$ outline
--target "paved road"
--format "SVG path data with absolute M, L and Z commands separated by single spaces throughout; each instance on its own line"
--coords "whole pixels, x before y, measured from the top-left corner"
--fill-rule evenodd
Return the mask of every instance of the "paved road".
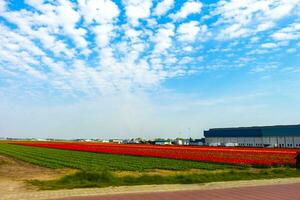
M 235 188 L 224 189 L 206 190 L 183 191 L 171 192 L 136 193 L 134 194 L 122 194 L 101 196 L 85 197 L 76 197 L 60 199 L 61 200 L 300 200 L 300 183 L 295 183 L 293 184 L 262 186 Z

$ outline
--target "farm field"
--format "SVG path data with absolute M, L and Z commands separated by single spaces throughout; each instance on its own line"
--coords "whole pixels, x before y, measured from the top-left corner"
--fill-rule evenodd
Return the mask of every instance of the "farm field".
M 240 180 L 263 179 L 294 177 L 300 177 L 300 171 L 288 166 L 280 166 L 264 168 L 257 168 L 250 165 L 235 165 L 184 160 L 127 155 L 120 155 L 104 153 L 99 153 L 50 148 L 10 144 L 1 143 L 0 146 L 0 154 L 37 165 L 44 167 L 55 169 L 78 169 L 75 173 L 67 175 L 61 178 L 53 180 L 31 180 L 26 182 L 41 189 L 57 189 L 70 188 L 93 187 L 104 187 L 111 186 L 132 185 L 161 184 L 175 184 L 202 183 L 224 181 Z M 198 149 L 195 146 L 191 149 Z
M 295 165 L 295 157 L 297 152 L 300 152 L 300 149 L 289 149 L 267 148 L 246 148 L 236 147 L 232 148 L 224 147 L 210 147 L 188 146 L 168 146 L 146 145 L 134 145 L 114 144 L 82 142 L 17 142 L 13 144 L 28 146 L 43 147 L 51 148 L 72 150 L 92 152 L 114 154 L 131 155 L 168 158 L 187 160 L 202 161 L 207 162 L 249 165 Z
M 101 171 L 105 170 L 114 171 L 145 171 L 154 169 L 171 170 L 184 170 L 195 169 L 210 170 L 231 169 L 235 168 L 235 166 L 223 164 L 198 162 L 194 161 L 189 161 L 170 159 L 147 157 L 141 157 L 124 155 L 104 154 L 79 151 L 66 150 L 25 146 L 8 144 L 0 144 L 0 153 L 34 164 L 50 168 L 72 168 L 90 171 Z M 241 165 L 237 168 L 243 168 Z

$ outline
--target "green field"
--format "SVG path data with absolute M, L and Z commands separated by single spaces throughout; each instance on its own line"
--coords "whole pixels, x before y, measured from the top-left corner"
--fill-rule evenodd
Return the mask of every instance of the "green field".
M 227 169 L 237 168 L 237 167 L 237 166 L 222 164 L 198 162 L 194 161 L 189 161 L 170 159 L 147 157 L 133 156 L 123 155 L 105 154 L 86 152 L 67 150 L 23 146 L 8 144 L 0 144 L 0 153 L 34 164 L 50 168 L 72 168 L 90 171 L 144 171 L 155 169 L 174 170 L 204 169 L 206 170 Z M 243 167 L 238 165 L 238 168 L 245 168 Z
M 300 177 L 300 171 L 286 166 L 265 169 L 255 168 L 248 166 L 241 166 L 180 160 L 157 158 L 107 154 L 65 150 L 35 147 L 22 146 L 0 143 L 0 154 L 5 155 L 34 164 L 54 169 L 67 168 L 74 168 L 80 170 L 74 174 L 67 175 L 57 180 L 44 181 L 38 180 L 29 180 L 28 183 L 37 186 L 41 189 L 56 189 L 71 188 L 94 187 L 100 187 L 129 185 L 156 184 L 179 184 L 202 183 L 222 181 L 261 179 L 279 178 L 296 177 Z M 160 174 L 151 174 L 152 170 L 166 170 Z M 117 175 L 121 171 L 131 172 L 124 176 Z M 167 174 L 171 171 L 180 172 L 179 174 Z

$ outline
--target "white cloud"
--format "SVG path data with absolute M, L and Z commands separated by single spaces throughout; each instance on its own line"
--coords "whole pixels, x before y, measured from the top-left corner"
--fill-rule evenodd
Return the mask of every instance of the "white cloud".
M 299 6 L 300 0 L 270 0 L 266 1 L 254 0 L 234 0 L 230 1 L 219 1 L 217 4 L 217 9 L 213 11 L 213 15 L 221 15 L 216 23 L 218 26 L 222 25 L 218 38 L 221 39 L 241 37 L 245 37 L 256 34 L 255 33 L 269 30 L 274 27 L 279 20 L 292 15 L 296 15 L 296 11 Z
M 40 49 L 34 45 L 34 43 L 29 40 L 25 37 L 15 32 L 8 29 L 0 24 L 0 38 L 1 42 L 0 45 L 0 66 L 1 66 L 8 71 L 15 72 L 26 72 L 31 76 L 35 78 L 42 79 L 46 79 L 46 75 L 39 70 L 32 67 L 35 65 L 40 65 L 41 63 L 38 58 L 40 56 L 44 56 L 44 52 Z
M 187 46 L 182 49 L 187 52 L 191 52 L 193 49 L 193 47 L 189 46 Z
M 259 37 L 255 37 L 255 36 L 251 38 L 250 41 L 251 43 L 255 43 L 259 41 L 261 39 Z
M 272 19 L 276 19 L 274 20 L 280 19 L 291 14 L 294 8 L 299 4 L 299 0 L 283 0 L 279 1 L 275 1 L 271 2 L 276 6 L 272 9 L 266 10 L 266 16 L 271 18 Z
M 157 134 L 178 132 L 184 126 L 189 127 L 191 115 L 194 120 L 195 135 L 199 133 L 198 121 L 205 121 L 209 126 L 224 121 L 224 116 L 219 114 L 221 109 L 224 113 L 229 113 L 226 124 L 232 123 L 232 119 L 238 119 L 246 124 L 251 118 L 256 123 L 257 113 L 261 111 L 265 112 L 264 105 L 252 105 L 247 102 L 240 103 L 239 98 L 218 98 L 218 100 L 198 98 L 184 94 L 180 99 L 173 92 L 167 100 L 162 98 L 165 88 L 160 84 L 174 77 L 188 76 L 203 70 L 226 70 L 231 68 L 244 67 L 242 72 L 249 70 L 255 76 L 271 77 L 270 73 L 280 81 L 283 63 L 278 58 L 289 58 L 298 51 L 300 35 L 299 20 L 300 0 L 221 0 L 213 4 L 204 1 L 188 0 L 184 1 L 160 0 L 156 4 L 149 0 L 79 0 L 75 1 L 61 0 L 54 1 L 36 0 L 25 0 L 26 7 L 13 6 L 12 1 L 0 1 L 0 111 L 0 130 L 33 131 L 25 128 L 30 124 L 35 124 L 34 129 L 37 135 L 41 132 L 81 132 L 92 131 L 97 138 L 101 129 L 110 133 L 126 131 L 136 133 L 145 128 L 149 134 L 161 129 L 160 123 L 167 124 L 165 129 Z M 47 104 L 44 109 L 37 108 L 15 109 L 19 113 L 10 115 L 13 110 L 1 105 L 4 99 L 15 100 L 14 105 L 19 104 L 20 100 L 35 101 Z M 64 105 L 60 108 L 49 107 L 49 102 L 57 102 L 67 104 L 71 101 L 77 102 L 89 99 L 96 100 L 92 105 L 89 101 L 85 106 L 75 105 L 75 109 Z M 138 92 L 150 90 L 149 96 L 161 104 L 169 104 L 166 106 L 150 104 L 143 95 L 129 96 Z M 242 119 L 237 117 L 246 112 L 252 114 L 252 118 L 247 115 Z M 296 63 L 290 73 L 300 71 Z M 288 112 L 279 122 L 291 116 Z M 103 123 L 105 128 L 99 126 L 99 121 Z M 292 108 L 297 108 L 298 99 Z M 9 127 L 6 122 L 14 122 Z M 154 95 L 158 89 L 159 97 Z M 6 114 L 12 116 L 8 121 Z M 19 122 L 26 124 L 19 127 Z M 281 82 L 275 84 L 284 86 Z M 296 115 L 290 118 L 300 118 Z M 270 113 L 271 118 L 276 115 Z M 234 39 L 230 41 L 219 40 Z M 203 113 L 209 114 L 201 117 Z M 205 9 L 201 2 L 205 3 Z
M 289 48 L 288 50 L 287 48 L 287 53 L 294 53 L 298 50 L 295 48 Z
M 200 25 L 200 23 L 196 21 L 191 21 L 186 23 L 180 24 L 180 25 L 177 30 L 178 38 L 179 41 L 188 42 L 202 41 L 206 41 L 211 35 L 211 33 L 212 32 L 208 31 L 207 25 Z
M 5 1 L 0 1 L 0 12 L 5 12 L 6 8 L 6 6 L 7 6 Z
M 290 25 L 289 26 L 282 29 L 272 34 L 272 38 L 279 41 L 286 41 L 298 39 L 300 38 L 300 23 L 294 23 Z
M 228 2 L 218 3 L 216 12 L 204 17 L 199 17 L 199 21 L 195 19 L 186 19 L 192 14 L 201 13 L 202 5 L 200 1 L 186 1 L 172 14 L 175 1 L 171 0 L 160 0 L 154 8 L 151 0 L 125 0 L 118 4 L 111 0 L 83 0 L 73 1 L 61 0 L 56 2 L 25 0 L 26 4 L 31 5 L 20 9 L 10 9 L 4 1 L 0 1 L 1 29 L 0 69 L 8 76 L 18 76 L 25 80 L 27 86 L 33 88 L 33 82 L 39 80 L 43 86 L 69 95 L 84 94 L 90 96 L 119 91 L 132 91 L 147 88 L 154 88 L 167 79 L 191 74 L 198 70 L 195 65 L 203 59 L 202 53 L 205 52 L 205 42 L 209 39 L 216 39 L 210 35 L 218 36 L 222 35 L 228 38 L 242 37 L 253 34 L 253 31 L 265 31 L 277 25 L 276 20 L 285 16 L 288 10 L 291 14 L 294 10 L 295 4 L 286 2 L 274 4 L 274 9 L 269 2 L 258 2 L 253 0 L 255 6 L 248 0 L 234 4 Z M 280 47 L 289 45 L 288 40 L 281 40 L 280 34 L 286 34 L 288 39 L 297 39 L 299 30 L 296 22 L 280 29 L 270 37 L 275 40 L 265 44 L 259 43 L 264 39 L 252 36 L 252 41 L 263 48 L 253 50 L 254 44 L 249 45 L 248 54 L 266 54 L 271 52 L 274 47 L 273 43 Z M 232 57 L 243 41 L 241 41 L 233 46 L 217 47 L 218 51 L 226 53 L 222 60 Z M 204 23 L 207 18 L 216 14 L 221 14 L 214 25 Z M 290 7 L 280 11 L 280 16 L 272 16 L 272 10 L 283 5 Z M 224 63 L 224 67 L 229 65 L 225 61 L 219 63 L 218 67 Z M 237 19 L 241 12 L 241 19 Z
M 109 0 L 78 0 L 80 11 L 84 18 L 86 22 L 86 23 L 90 24 L 94 21 L 98 23 L 104 23 L 102 24 L 111 23 L 117 17 L 118 17 L 120 12 L 118 7 L 113 1 Z
M 278 46 L 274 43 L 265 43 L 260 46 L 263 48 L 270 49 L 271 48 L 275 48 Z
M 199 23 L 196 21 L 190 21 L 192 22 L 185 23 L 180 25 L 178 29 L 177 28 L 177 33 L 180 35 L 178 36 L 180 41 L 194 41 L 196 37 L 200 30 Z
M 12 11 L 6 11 L 0 14 L 10 22 L 16 24 L 21 32 L 31 39 L 35 39 L 40 40 L 44 47 L 45 48 L 57 55 L 62 54 L 72 57 L 74 53 L 73 51 L 67 48 L 67 44 L 62 40 L 53 35 L 56 34 L 71 35 L 71 39 L 79 43 L 73 43 L 80 48 L 87 43 L 83 37 L 85 32 L 80 29 L 79 30 L 75 28 L 75 22 L 79 19 L 77 15 L 73 9 L 71 4 L 67 2 L 67 3 L 58 5 L 57 8 L 59 8 L 57 13 L 55 6 L 49 4 L 43 5 L 48 9 L 41 10 L 41 14 L 34 12 L 23 10 L 22 12 Z M 63 13 L 65 11 L 73 14 L 75 19 L 71 19 L 64 16 Z
M 251 72 L 256 73 L 261 73 L 271 71 L 279 67 L 277 65 L 267 64 L 266 62 L 265 66 L 259 66 L 252 68 Z
M 193 1 L 187 1 L 176 14 L 174 14 L 170 15 L 170 17 L 176 20 L 183 19 L 192 14 L 196 14 L 201 12 L 202 4 L 201 2 Z
M 154 14 L 158 16 L 161 16 L 165 14 L 172 8 L 174 4 L 174 0 L 164 0 L 159 3 L 158 4 L 154 10 Z
M 259 23 L 256 30 L 258 31 L 256 32 L 259 32 L 267 30 L 272 28 L 276 25 L 275 24 L 274 22 L 264 22 L 260 24 Z
M 183 57 L 179 62 L 179 64 L 184 65 L 189 63 L 194 60 L 192 59 L 194 58 L 187 56 Z
M 172 46 L 172 38 L 175 34 L 174 31 L 175 27 L 173 24 L 169 23 L 158 29 L 157 33 L 153 39 L 155 43 L 155 48 L 154 52 L 156 53 L 160 53 L 166 50 Z
M 114 26 L 111 24 L 101 24 L 103 25 L 98 25 L 93 28 L 93 32 L 95 33 L 96 37 L 96 42 L 99 47 L 104 47 L 108 45 L 110 41 L 110 40 L 114 34 L 113 29 L 114 31 Z
M 85 35 L 87 31 L 83 28 L 74 28 L 76 27 L 76 23 L 78 22 L 80 18 L 80 14 L 76 11 L 73 9 L 74 5 L 69 2 L 65 1 L 62 1 L 61 5 L 57 6 L 56 10 L 57 14 L 57 18 L 59 19 L 59 25 L 63 28 L 67 35 L 71 36 L 73 39 L 76 45 L 80 48 L 86 48 L 88 44 L 84 36 L 86 36 Z
M 128 20 L 132 25 L 137 26 L 139 23 L 139 19 L 141 19 L 148 18 L 150 15 L 150 9 L 152 6 L 152 1 L 150 0 L 125 0 L 125 7 L 126 13 Z
M 35 8 L 40 9 L 42 8 L 44 4 L 44 0 L 25 0 L 25 3 Z

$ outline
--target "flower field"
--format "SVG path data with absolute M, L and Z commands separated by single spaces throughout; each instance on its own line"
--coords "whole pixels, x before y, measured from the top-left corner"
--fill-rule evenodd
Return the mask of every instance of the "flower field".
M 196 161 L 215 162 L 219 163 L 259 165 L 294 165 L 296 153 L 300 151 L 300 149 L 259 148 L 224 147 L 214 147 L 182 146 L 168 146 L 146 145 L 135 145 L 102 143 L 82 142 L 15 142 L 12 144 L 27 146 L 42 147 L 60 149 L 81 151 L 111 154 L 117 154 L 141 156 L 167 158 Z
M 188 170 L 195 169 L 207 171 L 222 170 L 240 170 L 247 169 L 243 166 L 238 166 L 226 164 L 191 161 L 186 160 L 170 159 L 153 157 L 137 156 L 114 154 L 97 153 L 82 151 L 77 151 L 52 148 L 47 148 L 28 146 L 0 143 L 0 156 L 3 155 L 7 156 L 33 164 L 53 169 L 72 168 L 91 172 L 112 171 L 110 172 L 119 171 L 133 171 L 144 172 L 158 169 L 159 170 L 183 171 Z
M 126 145 L 92 143 L 42 142 L 19 142 L 17 143 L 0 143 L 0 157 L 9 157 L 35 165 L 59 171 L 66 170 L 75 169 L 76 173 L 64 176 L 60 179 L 52 180 L 30 180 L 28 183 L 32 184 L 40 189 L 67 189 L 87 187 L 101 187 L 131 185 L 176 184 L 201 183 L 242 180 L 283 178 L 294 177 L 300 177 L 300 171 L 290 167 L 286 166 L 263 168 L 259 166 L 251 166 L 238 163 L 242 165 L 222 164 L 222 160 L 206 162 L 193 161 L 186 159 L 196 158 L 196 154 L 203 154 L 198 159 L 208 159 L 210 154 L 215 154 L 215 158 L 218 156 L 231 156 L 243 154 L 250 149 L 234 148 L 183 147 L 177 146 Z M 294 150 L 286 150 L 286 151 L 274 149 L 252 149 L 253 150 L 270 150 L 273 155 L 281 156 L 281 154 L 293 155 L 297 152 Z M 147 153 L 147 156 L 124 155 L 124 149 L 129 153 L 140 155 Z M 183 157 L 187 152 L 192 152 L 192 157 Z M 164 156 L 172 158 L 181 158 L 179 159 L 170 159 L 158 157 Z M 239 151 L 237 154 L 232 153 L 234 149 Z M 68 151 L 66 148 L 74 149 Z M 94 153 L 94 151 L 101 152 L 102 153 Z M 53 148 L 43 148 L 48 146 Z M 293 157 L 289 157 L 291 162 Z M 34 167 L 26 164 L 25 166 Z M 151 151 L 153 155 L 149 155 Z

